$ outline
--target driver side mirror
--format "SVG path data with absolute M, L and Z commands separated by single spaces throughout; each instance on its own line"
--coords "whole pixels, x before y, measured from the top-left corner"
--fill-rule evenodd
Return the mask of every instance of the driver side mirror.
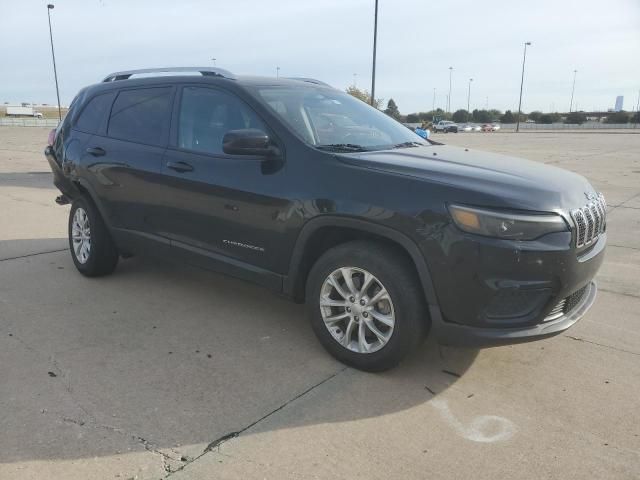
M 240 155 L 265 156 L 272 156 L 278 153 L 277 148 L 271 144 L 271 140 L 268 134 L 261 130 L 257 129 L 240 129 L 228 131 L 223 138 L 223 152 L 227 154 Z

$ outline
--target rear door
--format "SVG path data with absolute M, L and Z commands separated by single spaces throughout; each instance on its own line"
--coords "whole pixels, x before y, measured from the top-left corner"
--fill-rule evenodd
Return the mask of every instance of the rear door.
M 111 108 L 105 131 L 102 135 L 94 135 L 86 145 L 85 152 L 91 159 L 86 163 L 93 188 L 102 200 L 108 213 L 110 225 L 117 229 L 116 234 L 125 240 L 129 238 L 151 237 L 158 239 L 152 220 L 154 216 L 160 215 L 166 201 L 158 180 L 162 170 L 162 157 L 167 144 L 171 111 L 175 87 L 171 86 L 123 89 L 118 92 Z

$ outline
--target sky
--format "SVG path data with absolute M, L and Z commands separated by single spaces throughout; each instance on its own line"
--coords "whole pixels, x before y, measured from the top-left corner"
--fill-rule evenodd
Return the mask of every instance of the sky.
M 454 0 L 436 2 L 425 0 L 379 0 L 376 96 L 386 100 L 393 98 L 402 113 L 431 110 L 435 91 L 435 106 L 445 108 L 449 87 L 449 66 L 452 70 L 451 111 L 467 107 L 469 81 L 472 77 L 470 107 L 517 110 L 524 42 L 533 42 L 527 51 L 522 111 L 568 111 L 575 69 L 576 75 L 574 106 L 582 110 L 605 110 L 613 107 L 616 95 L 624 95 L 624 110 L 635 110 L 640 88 L 640 0 L 486 0 Z M 275 76 L 279 66 L 281 76 L 300 76 L 318 78 L 342 90 L 355 82 L 358 87 L 371 89 L 374 0 L 233 0 L 53 0 L 52 23 L 62 105 L 67 105 L 81 87 L 98 82 L 111 71 L 160 66 L 212 66 L 214 57 L 216 65 L 238 74 Z M 0 0 L 0 102 L 56 103 L 45 0 Z

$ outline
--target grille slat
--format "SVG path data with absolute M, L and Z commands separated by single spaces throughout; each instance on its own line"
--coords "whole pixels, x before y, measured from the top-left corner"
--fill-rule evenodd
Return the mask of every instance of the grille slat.
M 588 287 L 589 286 L 585 286 L 572 294 L 559 301 L 554 307 L 547 315 L 542 322 L 548 322 L 559 318 L 569 313 L 579 304 L 583 297 Z
M 597 197 L 586 205 L 571 212 L 571 215 L 574 221 L 576 233 L 576 245 L 578 248 L 586 246 L 597 240 L 600 234 L 604 232 L 606 224 L 606 202 L 604 196 L 600 193 Z

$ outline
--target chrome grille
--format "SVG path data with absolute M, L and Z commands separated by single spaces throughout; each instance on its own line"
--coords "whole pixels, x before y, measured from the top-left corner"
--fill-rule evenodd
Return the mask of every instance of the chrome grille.
M 580 247 L 587 246 L 594 242 L 605 229 L 606 225 L 606 202 L 604 196 L 600 193 L 596 198 L 583 207 L 573 210 L 571 213 L 575 226 L 576 232 L 576 247 Z

